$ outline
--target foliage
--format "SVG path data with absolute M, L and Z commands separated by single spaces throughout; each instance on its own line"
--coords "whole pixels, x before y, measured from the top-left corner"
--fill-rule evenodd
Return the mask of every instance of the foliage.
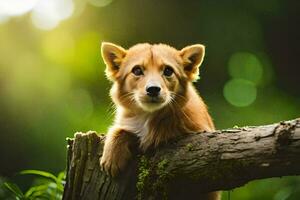
M 168 174 L 165 169 L 168 165 L 169 161 L 165 158 L 161 160 L 157 163 L 155 164 L 149 161 L 149 158 L 145 155 L 144 155 L 139 158 L 138 171 L 138 179 L 136 184 L 137 192 L 137 199 L 140 200 L 145 198 L 145 196 L 151 196 L 151 198 L 160 199 L 167 199 L 167 193 L 166 184 L 165 184 L 169 179 L 171 176 L 171 174 Z
M 141 156 L 139 160 L 138 173 L 138 179 L 136 184 L 137 192 L 138 192 L 137 197 L 138 200 L 142 200 L 143 198 L 143 196 L 149 186 L 147 184 L 149 183 L 150 169 L 150 164 L 148 158 L 145 156 Z
M 35 177 L 35 184 L 34 184 L 29 188 L 28 188 L 26 192 L 22 192 L 22 191 L 17 184 L 9 182 L 5 182 L 3 185 L 10 193 L 8 198 L 10 197 L 17 200 L 33 200 L 38 199 L 45 200 L 49 199 L 54 200 L 58 200 L 62 199 L 63 189 L 64 189 L 65 177 L 65 173 L 61 172 L 56 176 L 50 173 L 45 171 L 35 170 L 25 170 L 20 172 L 21 175 L 34 175 Z

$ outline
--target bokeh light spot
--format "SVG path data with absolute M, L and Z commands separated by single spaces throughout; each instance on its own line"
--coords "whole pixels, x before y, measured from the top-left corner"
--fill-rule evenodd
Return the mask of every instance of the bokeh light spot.
M 73 35 L 69 32 L 65 30 L 60 30 L 62 31 L 53 31 L 47 34 L 44 38 L 42 45 L 43 52 L 46 58 L 53 62 L 60 64 L 63 64 L 64 67 L 71 67 L 70 62 L 71 64 L 74 60 L 75 54 L 75 43 Z
M 47 1 L 39 1 L 37 5 L 34 8 L 32 12 L 31 18 L 33 23 L 36 27 L 41 29 L 48 30 L 55 28 L 60 22 L 60 21 L 65 19 L 71 16 L 73 12 L 74 8 L 74 5 L 72 0 L 49 0 Z
M 93 76 L 98 76 L 100 75 L 96 73 L 100 63 L 99 61 L 100 59 L 100 37 L 99 33 L 92 31 L 88 31 L 86 32 L 76 39 L 75 51 L 75 55 L 76 55 L 73 61 L 74 63 L 72 70 L 75 73 L 82 78 L 86 78 L 91 81 Z
M 263 73 L 263 67 L 261 63 L 258 58 L 254 55 L 250 53 L 244 52 L 240 52 L 233 54 L 230 59 L 228 64 L 229 66 L 229 74 L 234 78 L 239 78 L 247 80 L 252 82 L 256 84 L 259 84 L 262 79 Z
M 0 13 L 0 24 L 3 24 L 9 21 L 10 17 L 6 15 L 1 15 Z
M 248 106 L 254 102 L 256 98 L 257 94 L 257 91 L 255 85 L 251 82 L 246 80 L 240 79 L 232 79 L 225 84 L 223 91 L 224 96 L 227 101 L 231 104 L 238 107 L 243 107 Z
M 0 15 L 15 16 L 21 15 L 26 13 L 32 10 L 39 0 L 1 0 L 0 3 Z

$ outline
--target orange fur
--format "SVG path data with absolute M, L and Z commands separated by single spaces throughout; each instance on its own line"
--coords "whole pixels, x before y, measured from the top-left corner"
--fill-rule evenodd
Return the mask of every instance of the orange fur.
M 195 133 L 202 131 L 210 131 L 214 130 L 214 126 L 205 104 L 192 84 L 198 77 L 199 67 L 203 60 L 205 50 L 203 45 L 192 45 L 179 50 L 163 44 L 159 44 L 151 45 L 146 43 L 136 45 L 127 50 L 121 47 L 111 43 L 102 43 L 102 55 L 106 65 L 106 73 L 108 78 L 114 82 L 110 93 L 113 100 L 116 105 L 116 117 L 113 125 L 109 130 L 107 138 L 105 142 L 103 155 L 100 162 L 103 169 L 113 175 L 115 175 L 125 167 L 131 155 L 128 147 L 130 142 L 127 135 L 130 133 L 138 136 L 141 150 L 145 151 L 151 147 L 155 147 L 181 134 Z M 147 88 L 153 85 L 160 88 L 159 94 L 154 97 L 149 95 Z M 211 193 L 207 195 L 211 197 L 206 199 L 218 199 L 218 193 Z

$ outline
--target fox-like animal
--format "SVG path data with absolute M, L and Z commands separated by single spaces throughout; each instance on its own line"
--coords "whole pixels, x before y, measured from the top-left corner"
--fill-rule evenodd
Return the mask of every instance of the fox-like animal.
M 205 54 L 205 47 L 200 44 L 191 45 L 179 50 L 164 44 L 153 44 L 144 43 L 135 45 L 127 50 L 117 45 L 111 43 L 103 42 L 101 48 L 102 57 L 106 65 L 106 77 L 114 83 L 110 91 L 111 97 L 116 106 L 116 114 L 114 122 L 107 134 L 102 157 L 100 159 L 100 165 L 105 171 L 114 176 L 124 169 L 131 157 L 130 146 L 132 142 L 132 135 L 136 135 L 139 139 L 139 147 L 143 152 L 150 148 L 154 148 L 161 144 L 166 142 L 173 138 L 182 134 L 196 133 L 203 131 L 214 131 L 214 125 L 206 106 L 194 87 L 192 82 L 198 79 L 199 69 Z M 201 199 L 208 199 L 215 200 L 220 198 L 219 192 L 213 192 L 208 194 L 204 194 Z

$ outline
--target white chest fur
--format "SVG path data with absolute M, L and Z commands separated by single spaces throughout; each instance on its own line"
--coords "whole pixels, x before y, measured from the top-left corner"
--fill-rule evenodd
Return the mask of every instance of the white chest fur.
M 134 133 L 139 137 L 142 138 L 149 132 L 149 115 L 145 115 L 147 114 L 143 115 L 139 115 L 131 117 L 117 117 L 115 123 L 118 127 L 129 132 Z

